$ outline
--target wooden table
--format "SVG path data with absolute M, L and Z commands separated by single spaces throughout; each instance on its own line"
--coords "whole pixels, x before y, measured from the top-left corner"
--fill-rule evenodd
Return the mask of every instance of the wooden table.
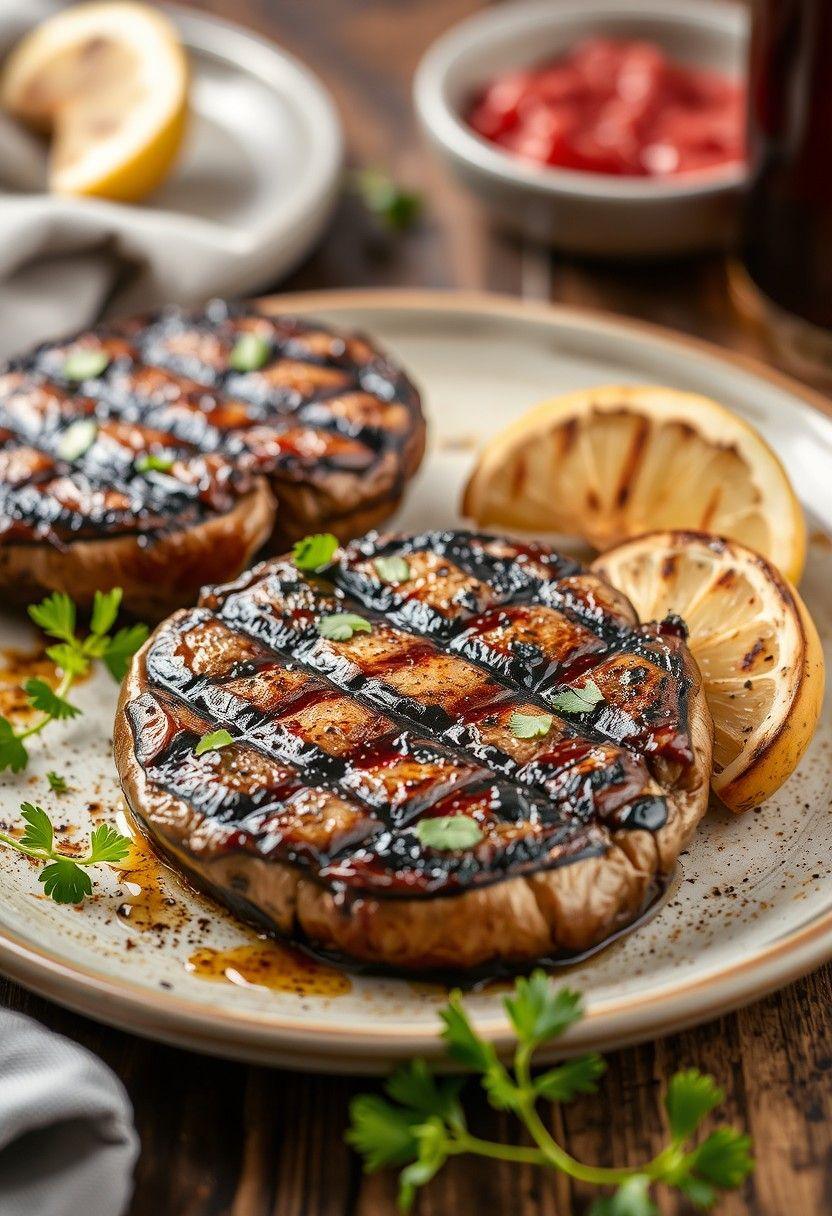
M 405 285 L 489 289 L 601 308 L 671 326 L 765 358 L 762 339 L 745 329 L 727 299 L 724 262 L 717 257 L 645 267 L 583 264 L 511 242 L 492 231 L 474 203 L 447 183 L 420 146 L 411 108 L 408 83 L 421 52 L 439 32 L 477 6 L 474 0 L 214 0 L 201 6 L 250 25 L 301 55 L 327 82 L 340 106 L 353 163 L 384 166 L 427 196 L 427 214 L 419 229 L 395 241 L 379 241 L 356 199 L 345 198 L 323 245 L 285 285 L 288 290 L 367 285 Z M 367 1082 L 293 1074 L 217 1061 L 149 1043 L 69 1014 L 0 979 L 1 1000 L 94 1049 L 120 1074 L 132 1097 L 143 1148 L 131 1211 L 134 1216 L 347 1216 L 385 1216 L 394 1212 L 395 1179 L 390 1173 L 363 1178 L 359 1163 L 342 1141 L 349 1096 Z M 557 1131 L 571 1152 L 600 1164 L 648 1158 L 663 1141 L 662 1099 L 666 1078 L 679 1067 L 695 1065 L 715 1074 L 728 1093 L 724 1115 L 753 1134 L 758 1164 L 753 1180 L 717 1207 L 722 1215 L 821 1216 L 832 1211 L 832 972 L 825 968 L 773 997 L 715 1023 L 611 1056 L 600 1096 L 570 1104 Z M 568 1216 L 584 1212 L 588 1192 L 528 1168 L 458 1160 L 446 1168 L 418 1201 L 420 1216 L 513 1213 L 517 1216 Z M 516 1134 L 511 1121 L 473 1099 L 479 1133 L 507 1139 Z M 663 1194 L 662 1213 L 688 1211 Z

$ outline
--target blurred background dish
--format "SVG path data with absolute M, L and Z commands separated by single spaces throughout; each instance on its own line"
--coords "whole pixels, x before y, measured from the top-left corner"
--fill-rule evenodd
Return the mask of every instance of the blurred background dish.
M 0 260 L 0 356 L 33 342 L 96 320 L 104 302 L 120 311 L 137 310 L 163 303 L 200 303 L 213 294 L 241 294 L 277 280 L 306 257 L 330 218 L 340 182 L 343 135 L 329 92 L 309 69 L 281 48 L 235 26 L 203 14 L 165 7 L 182 40 L 191 73 L 189 123 L 182 154 L 169 178 L 140 205 L 115 204 L 106 199 L 61 197 L 46 193 L 46 149 L 6 114 L 0 123 L 0 227 L 5 235 Z M 0 59 L 37 21 L 59 10 L 59 4 L 11 1 L 0 14 Z
M 504 73 L 526 69 L 564 55 L 586 39 L 601 38 L 652 43 L 676 62 L 742 81 L 747 38 L 747 13 L 737 6 L 708 0 L 563 0 L 555 6 L 545 0 L 534 0 L 479 13 L 442 36 L 424 56 L 415 78 L 415 101 L 421 124 L 443 163 L 486 204 L 494 217 L 517 232 L 579 254 L 637 257 L 687 253 L 725 244 L 735 231 L 739 196 L 747 175 L 744 163 L 727 163 L 704 172 L 662 177 L 616 176 L 537 164 L 493 145 L 472 129 L 468 121 L 471 106 L 482 89 Z

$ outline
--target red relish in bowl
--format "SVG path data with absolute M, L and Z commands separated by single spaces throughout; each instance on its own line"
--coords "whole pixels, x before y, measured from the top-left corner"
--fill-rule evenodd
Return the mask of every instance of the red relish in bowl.
M 657 45 L 644 41 L 593 38 L 579 43 L 568 52 L 534 67 L 503 73 L 479 92 L 465 114 L 474 132 L 511 154 L 542 165 L 609 175 L 666 178 L 681 174 L 709 171 L 744 160 L 746 90 L 742 83 L 719 72 L 674 61 Z

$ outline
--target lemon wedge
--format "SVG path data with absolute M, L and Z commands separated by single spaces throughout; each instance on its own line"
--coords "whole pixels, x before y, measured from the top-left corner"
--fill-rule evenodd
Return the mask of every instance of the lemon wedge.
M 13 115 L 31 127 L 50 134 L 49 188 L 57 193 L 133 201 L 146 197 L 167 176 L 180 149 L 187 117 L 188 75 L 186 58 L 173 24 L 162 14 L 142 4 L 119 0 L 73 6 L 44 21 L 25 37 L 10 54 L 0 79 L 0 103 Z
M 779 788 L 797 766 L 812 737 L 821 711 L 824 687 L 824 658 L 817 630 L 801 598 L 766 559 L 740 544 L 709 535 L 676 531 L 652 533 L 626 542 L 597 557 L 592 567 L 630 599 L 642 620 L 662 619 L 669 613 L 679 614 L 689 630 L 688 645 L 701 670 L 715 731 L 712 789 L 728 807 L 737 812 L 759 806 Z
M 662 387 L 610 386 L 572 393 L 536 406 L 492 439 L 482 452 L 465 491 L 462 512 L 480 525 L 579 536 L 599 550 L 646 531 L 671 527 L 704 530 L 733 538 L 762 553 L 795 583 L 799 579 L 805 559 L 806 529 L 802 510 L 779 459 L 753 427 L 710 398 Z

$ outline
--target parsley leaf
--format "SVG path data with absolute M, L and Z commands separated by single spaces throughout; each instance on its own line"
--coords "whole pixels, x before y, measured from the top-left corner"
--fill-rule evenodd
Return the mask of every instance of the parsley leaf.
M 578 1094 L 589 1094 L 597 1091 L 597 1081 L 607 1068 L 604 1060 L 598 1055 L 593 1053 L 568 1060 L 536 1078 L 534 1084 L 535 1093 L 553 1102 L 568 1102 Z
M 423 1186 L 432 1179 L 447 1159 L 448 1139 L 444 1125 L 440 1119 L 433 1117 L 412 1129 L 418 1144 L 416 1161 L 404 1169 L 401 1174 L 398 1198 L 399 1207 L 404 1212 L 408 1212 L 412 1205 L 418 1187 Z
M 30 678 L 24 682 L 23 687 L 33 708 L 47 715 L 51 718 L 59 721 L 76 717 L 81 714 L 81 710 L 56 693 L 45 681 L 39 678 Z
M 594 680 L 589 679 L 584 685 L 562 690 L 551 699 L 552 708 L 559 712 L 570 713 L 585 713 L 590 711 L 603 699 L 603 695 Z
M 108 633 L 116 621 L 123 594 L 121 587 L 115 587 L 105 593 L 96 589 L 91 617 L 90 625 L 91 633 L 98 637 L 102 637 Z
M 123 860 L 129 852 L 131 847 L 131 841 L 110 824 L 102 823 L 95 827 L 91 834 L 89 852 L 86 860 L 88 864 L 111 863 Z
M 712 1078 L 696 1069 L 677 1072 L 671 1079 L 665 1099 L 665 1105 L 673 1137 L 678 1141 L 686 1139 L 691 1136 L 705 1116 L 724 1101 L 725 1097 L 724 1091 L 718 1087 Z
M 66 593 L 53 592 L 38 604 L 29 606 L 28 613 L 33 622 L 49 635 L 71 644 L 76 642 L 75 636 L 76 612 L 74 603 Z
M 105 371 L 110 362 L 110 358 L 104 350 L 86 347 L 79 347 L 69 353 L 61 369 L 64 378 L 75 382 L 79 382 L 99 376 Z
M 28 761 L 28 752 L 22 741 L 18 738 L 11 723 L 4 717 L 0 717 L 0 771 L 10 768 L 15 773 L 19 772 L 26 768 Z
M 536 969 L 529 978 L 518 978 L 513 996 L 507 996 L 504 1001 L 506 1010 L 520 1042 L 535 1046 L 560 1035 L 582 1016 L 581 997 L 578 992 L 565 988 L 555 989 L 543 969 Z
M 19 840 L 0 831 L 0 843 L 26 855 L 48 863 L 37 875 L 47 895 L 58 903 L 80 903 L 92 890 L 92 883 L 84 867 L 106 862 L 111 863 L 121 861 L 129 851 L 131 841 L 110 824 L 100 824 L 92 831 L 87 855 L 62 853 L 55 845 L 53 826 L 48 815 L 41 807 L 25 802 L 21 806 L 21 815 L 26 827 Z M 66 788 L 66 783 L 55 774 L 49 773 L 48 778 L 52 786 L 54 778 Z
M 377 169 L 365 169 L 352 174 L 352 181 L 365 206 L 374 215 L 392 232 L 404 232 L 415 224 L 421 213 L 423 205 L 421 194 L 402 188 L 386 173 Z
M 373 1172 L 385 1166 L 403 1166 L 418 1153 L 418 1142 L 413 1132 L 417 1122 L 411 1111 L 404 1111 L 377 1095 L 358 1095 L 350 1104 L 351 1125 L 345 1139 L 364 1157 L 365 1170 Z
M 381 582 L 391 584 L 399 584 L 407 581 L 410 577 L 410 565 L 402 556 L 384 556 L 374 559 L 373 565 Z
M 308 535 L 295 543 L 292 550 L 292 561 L 296 568 L 303 572 L 317 572 L 329 565 L 339 546 L 338 539 L 331 533 Z
M 414 832 L 422 845 L 442 851 L 451 851 L 473 847 L 484 838 L 484 834 L 478 823 L 471 816 L 461 815 L 424 818 L 415 825 Z
M 46 654 L 64 673 L 74 675 L 85 675 L 89 668 L 89 659 L 76 644 L 61 642 L 47 648 Z
M 76 904 L 82 902 L 84 898 L 92 893 L 92 883 L 88 874 L 72 858 L 62 857 L 43 868 L 38 875 L 38 881 L 44 884 L 45 893 L 58 903 Z
M 689 1159 L 692 1170 L 701 1178 L 724 1190 L 738 1187 L 753 1169 L 754 1163 L 751 1153 L 751 1142 L 749 1137 L 729 1127 L 722 1127 L 713 1132 L 694 1150 Z
M 176 459 L 174 455 L 165 455 L 149 452 L 141 455 L 134 461 L 134 467 L 136 471 L 143 474 L 149 472 L 155 471 L 165 473 L 169 473 L 173 466 Z
M 58 441 L 56 451 L 60 459 L 67 462 L 71 462 L 81 457 L 92 447 L 96 440 L 98 432 L 98 425 L 94 420 L 85 418 L 72 422 L 61 435 Z
M 457 1078 L 438 1080 L 432 1073 L 424 1060 L 418 1058 L 399 1068 L 386 1082 L 385 1090 L 392 1099 L 424 1119 L 434 1114 L 447 1121 L 461 1122 L 462 1115 L 458 1100 L 458 1095 L 463 1082 Z
M 120 684 L 126 674 L 129 664 L 129 659 L 141 648 L 148 636 L 148 626 L 137 623 L 119 630 L 113 637 L 109 639 L 101 657 L 108 670 L 115 680 Z
M 372 633 L 372 627 L 369 621 L 353 613 L 338 613 L 320 617 L 317 627 L 319 635 L 329 640 L 336 641 L 345 641 L 351 639 L 356 632 Z
M 517 739 L 532 739 L 545 736 L 549 733 L 554 720 L 552 715 L 547 713 L 531 714 L 524 714 L 515 710 L 510 716 L 508 725 L 511 732 Z
M 51 770 L 47 772 L 46 777 L 51 790 L 58 795 L 65 793 L 68 789 L 68 784 L 65 778 Z
M 651 1179 L 645 1175 L 635 1175 L 621 1184 L 613 1195 L 596 1201 L 590 1210 L 590 1216 L 659 1216 L 658 1209 L 650 1198 L 649 1191 Z
M 89 634 L 83 640 L 76 635 L 76 606 L 66 593 L 54 592 L 37 604 L 29 605 L 28 612 L 33 622 L 58 642 L 47 648 L 46 654 L 64 674 L 55 690 L 44 679 L 32 678 L 23 684 L 31 705 L 42 716 L 34 723 L 18 730 L 6 719 L 0 719 L 0 770 L 11 767 L 17 773 L 28 764 L 28 753 L 23 741 L 43 730 L 51 721 L 74 718 L 82 712 L 65 698 L 76 677 L 87 673 L 92 659 L 101 659 L 118 682 L 125 676 L 129 658 L 143 643 L 147 635 L 147 626 L 137 624 L 120 630 L 112 637 L 109 632 L 116 620 L 122 597 L 122 588 L 116 587 L 106 592 L 96 591 L 92 608 Z
M 40 807 L 24 801 L 21 805 L 21 816 L 27 826 L 19 842 L 24 847 L 43 851 L 49 853 L 53 846 L 54 835 L 51 821 L 45 811 Z
M 200 756 L 210 751 L 219 750 L 233 743 L 234 739 L 227 729 L 219 729 L 212 732 L 208 732 L 199 739 L 194 749 L 194 755 Z
M 245 332 L 240 335 L 229 356 L 229 366 L 233 369 L 240 372 L 246 372 L 258 370 L 266 364 L 271 354 L 271 344 L 263 337 L 253 332 Z
M 482 1073 L 486 1073 L 498 1062 L 495 1050 L 490 1043 L 480 1038 L 473 1028 L 462 1006 L 460 991 L 455 991 L 450 994 L 447 1005 L 438 1015 L 443 1023 L 442 1036 L 448 1047 L 449 1055 L 458 1063 Z

